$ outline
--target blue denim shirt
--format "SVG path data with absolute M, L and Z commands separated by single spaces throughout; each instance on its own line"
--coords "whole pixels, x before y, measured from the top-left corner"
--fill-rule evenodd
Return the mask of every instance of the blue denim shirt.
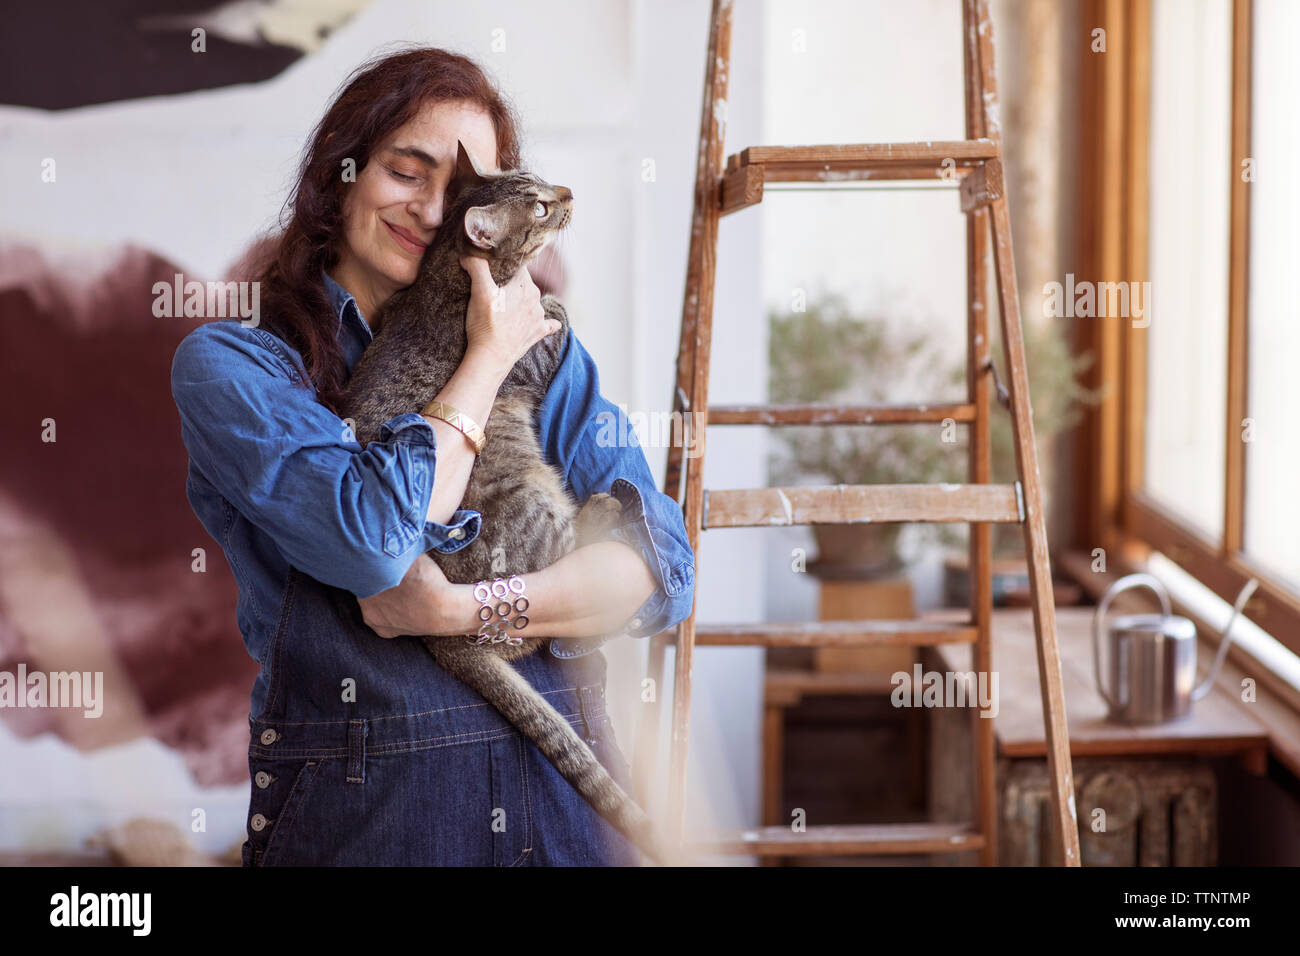
M 342 420 L 299 384 L 299 354 L 272 333 L 234 321 L 213 321 L 191 332 L 179 345 L 173 361 L 171 383 L 189 459 L 187 497 L 202 524 L 223 549 L 238 586 L 237 621 L 248 651 L 262 666 L 251 697 L 251 714 L 260 714 L 269 682 L 265 653 L 276 625 L 290 564 L 318 580 L 365 598 L 399 584 L 420 552 L 455 552 L 477 539 L 482 516 L 475 510 L 457 510 L 445 524 L 425 520 L 436 464 L 436 433 L 419 413 L 401 414 L 382 425 L 380 438 L 363 449 Z M 545 458 L 560 469 L 568 489 L 580 503 L 599 491 L 611 493 L 623 503 L 622 522 L 611 534 L 641 553 L 659 586 L 627 623 L 626 634 L 651 637 L 688 617 L 694 600 L 694 560 L 678 503 L 658 490 L 635 434 L 618 408 L 600 393 L 596 364 L 570 328 L 560 366 L 538 413 L 539 437 Z M 339 321 L 339 339 L 350 372 L 373 337 L 353 297 L 324 272 L 323 282 Z M 558 657 L 577 657 L 597 649 L 607 638 L 551 640 L 551 652 Z M 607 441 L 615 418 L 626 443 Z

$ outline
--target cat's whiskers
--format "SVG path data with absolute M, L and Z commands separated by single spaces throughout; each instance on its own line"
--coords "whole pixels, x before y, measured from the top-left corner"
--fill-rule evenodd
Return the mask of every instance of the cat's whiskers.
M 543 276 L 546 287 L 558 296 L 563 293 L 562 285 L 563 271 L 563 258 L 562 253 L 568 227 L 555 234 L 553 239 L 547 244 L 550 254 L 546 261 Z

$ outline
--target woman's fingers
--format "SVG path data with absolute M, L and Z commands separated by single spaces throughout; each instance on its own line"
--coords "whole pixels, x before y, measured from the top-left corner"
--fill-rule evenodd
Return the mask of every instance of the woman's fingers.
M 389 639 L 401 636 L 435 633 L 450 620 L 458 627 L 462 622 L 454 616 L 460 609 L 455 600 L 458 596 L 456 585 L 451 585 L 442 569 L 426 554 L 422 554 L 414 561 L 401 582 L 395 586 L 370 597 L 358 599 L 364 621 L 379 637 Z
M 390 622 L 384 612 L 387 609 L 380 606 L 371 599 L 358 599 L 362 612 L 363 622 L 375 632 L 381 638 L 390 639 L 401 635 L 396 628 L 390 626 Z
M 533 344 L 550 335 L 553 334 L 561 328 L 561 323 L 555 320 L 545 319 L 542 328 L 533 340 Z
M 459 263 L 470 275 L 473 288 L 478 289 L 491 281 L 490 268 L 486 259 L 478 256 L 462 256 Z M 492 286 L 495 286 L 495 282 L 491 282 Z
M 487 261 L 481 257 L 467 256 L 459 260 L 472 279 L 471 299 L 466 318 L 467 335 L 471 346 L 484 348 L 501 359 L 505 367 L 510 367 L 542 338 L 559 329 L 560 323 L 548 319 L 541 303 L 541 293 L 527 268 L 521 268 L 510 281 L 498 287 L 493 280 Z
M 460 259 L 462 266 L 470 276 L 471 282 L 471 304 L 485 302 L 491 302 L 498 298 L 500 290 L 492 278 L 489 266 L 485 259 L 475 256 L 467 256 Z
M 509 284 L 518 292 L 520 305 L 525 308 L 534 320 L 541 320 L 545 314 L 540 302 L 541 294 L 527 268 L 521 268 L 516 274 Z

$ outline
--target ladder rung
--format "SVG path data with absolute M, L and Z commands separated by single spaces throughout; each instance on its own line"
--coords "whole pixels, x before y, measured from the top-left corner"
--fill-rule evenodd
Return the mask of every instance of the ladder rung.
M 805 404 L 731 405 L 709 406 L 707 425 L 759 424 L 766 425 L 793 425 L 938 423 L 950 419 L 959 422 L 974 422 L 975 406 L 971 404 L 908 404 L 875 406 L 826 403 Z
M 702 528 L 710 528 L 889 522 L 978 522 L 1019 523 L 1021 519 L 1019 484 L 897 484 L 893 485 L 846 485 L 766 488 L 703 491 Z
M 979 635 L 977 629 L 967 624 L 919 619 L 835 620 L 803 622 L 766 622 L 746 624 L 713 624 L 696 626 L 695 641 L 697 645 L 813 647 L 864 647 L 888 645 L 926 646 L 950 643 L 974 643 Z
M 792 182 L 834 182 L 867 180 L 962 179 L 973 169 L 998 156 L 999 145 L 987 139 L 884 144 L 838 144 L 811 146 L 754 146 L 729 157 L 722 181 L 720 213 L 726 215 L 761 202 L 765 183 Z
M 700 854 L 735 854 L 769 856 L 820 855 L 878 855 L 940 853 L 980 850 L 984 845 L 984 837 L 971 823 L 917 823 L 911 824 L 843 825 L 810 826 L 803 832 L 795 832 L 787 825 L 719 832 L 715 838 L 692 844 L 691 850 Z
M 764 706 L 796 707 L 807 696 L 891 696 L 901 689 L 905 694 L 914 692 L 915 670 L 894 671 L 890 673 L 875 671 L 822 671 L 793 667 L 774 667 L 769 664 L 764 675 Z M 972 696 L 967 699 L 972 707 L 975 700 Z
M 865 672 L 826 672 L 795 668 L 774 668 L 769 665 L 764 676 L 764 706 L 797 706 L 805 695 L 859 696 L 889 696 L 901 686 L 911 687 L 910 682 L 902 683 L 895 681 L 893 674 Z
M 811 145 L 807 146 L 753 146 L 729 157 L 726 168 L 728 172 L 747 166 L 764 166 L 764 179 L 770 182 L 795 181 L 793 177 L 810 173 L 863 170 L 889 170 L 899 167 L 926 168 L 943 171 L 945 160 L 952 159 L 954 166 L 970 166 L 998 156 L 999 146 L 989 139 L 899 143 Z

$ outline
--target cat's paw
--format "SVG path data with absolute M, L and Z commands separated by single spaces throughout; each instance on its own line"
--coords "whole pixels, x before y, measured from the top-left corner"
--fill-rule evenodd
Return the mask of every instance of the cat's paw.
M 607 493 L 596 493 L 589 498 L 574 518 L 574 528 L 578 547 L 605 539 L 610 531 L 621 523 L 622 504 L 618 499 Z

